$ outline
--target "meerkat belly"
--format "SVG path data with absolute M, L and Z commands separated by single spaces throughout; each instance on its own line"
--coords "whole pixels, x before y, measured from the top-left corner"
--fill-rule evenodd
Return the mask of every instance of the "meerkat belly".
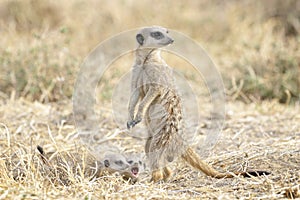
M 181 106 L 181 102 L 178 95 L 170 90 L 164 97 L 162 96 L 157 99 L 155 103 L 160 107 L 159 111 L 155 111 L 149 110 L 151 120 L 148 126 L 148 131 L 151 135 L 152 139 L 151 140 L 150 149 L 154 149 L 159 150 L 158 156 L 161 163 L 168 162 L 172 162 L 176 156 L 182 154 L 183 150 L 185 149 L 184 142 L 182 138 L 183 126 Z M 160 117 L 158 114 L 156 113 L 160 113 Z
M 175 134 L 178 134 L 179 132 L 182 128 L 182 117 L 181 102 L 178 95 L 171 90 L 168 90 L 167 92 L 159 97 L 154 101 L 153 102 L 149 109 L 148 115 L 149 115 L 148 121 L 149 130 L 151 133 L 151 135 L 161 135 L 158 137 L 162 137 L 166 139 Z
M 180 128 L 182 121 L 182 117 L 181 102 L 178 96 L 175 94 L 171 92 L 168 93 L 170 94 L 161 101 L 163 105 L 162 105 L 165 109 L 166 115 L 166 119 L 167 123 L 165 124 L 165 128 L 167 133 L 177 133 Z

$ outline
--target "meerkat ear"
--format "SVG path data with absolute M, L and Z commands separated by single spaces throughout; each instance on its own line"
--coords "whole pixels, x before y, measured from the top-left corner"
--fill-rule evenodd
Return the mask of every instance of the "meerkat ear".
M 109 161 L 108 160 L 104 160 L 104 165 L 105 167 L 109 167 L 110 165 Z
M 137 42 L 141 45 L 143 45 L 144 39 L 143 35 L 141 34 L 137 34 L 136 36 Z

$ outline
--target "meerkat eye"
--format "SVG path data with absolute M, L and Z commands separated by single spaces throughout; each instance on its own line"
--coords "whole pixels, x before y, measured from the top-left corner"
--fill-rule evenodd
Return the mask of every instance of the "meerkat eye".
M 151 37 L 152 37 L 156 39 L 161 39 L 165 36 L 160 32 L 158 31 L 156 32 L 152 32 L 150 33 Z
M 123 165 L 123 161 L 119 160 L 114 162 L 116 163 L 115 164 L 119 165 Z
M 133 160 L 129 160 L 128 163 L 131 164 L 133 163 Z

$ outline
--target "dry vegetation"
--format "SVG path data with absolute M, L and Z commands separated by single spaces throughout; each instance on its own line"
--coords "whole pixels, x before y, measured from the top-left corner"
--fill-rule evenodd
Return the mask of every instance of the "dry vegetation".
M 2 0 L 0 4 L 0 137 L 0 199 L 110 199 L 114 198 L 153 199 L 265 199 L 300 198 L 300 110 L 299 106 L 300 88 L 300 2 L 296 0 L 234 1 L 207 1 L 99 1 L 64 0 L 56 1 L 30 0 Z M 76 129 L 72 116 L 72 105 L 71 101 L 76 77 L 83 59 L 98 43 L 115 34 L 126 30 L 154 24 L 164 26 L 184 33 L 196 40 L 204 47 L 218 66 L 224 80 L 229 101 L 226 111 L 226 119 L 222 138 L 206 160 L 222 171 L 230 170 L 263 169 L 273 172 L 270 176 L 246 179 L 238 177 L 228 180 L 218 180 L 204 176 L 179 162 L 172 167 L 179 167 L 174 177 L 166 184 L 156 183 L 148 183 L 149 175 L 142 176 L 140 182 L 133 185 L 116 176 L 106 176 L 93 181 L 79 177 L 70 177 L 71 181 L 70 185 L 52 184 L 39 171 L 35 164 L 37 143 L 48 149 L 64 151 L 74 148 L 74 142 L 70 140 Z M 141 152 L 142 141 L 133 141 L 131 137 L 121 132 L 111 116 L 108 104 L 104 103 L 99 107 L 101 131 L 107 135 L 112 135 L 119 131 L 118 139 L 113 141 L 118 145 L 123 145 L 124 150 Z M 13 179 L 6 163 L 15 153 L 26 167 L 24 179 L 17 181 Z M 108 74 L 108 83 L 116 83 L 122 71 L 112 70 Z M 111 93 L 112 87 L 107 86 L 99 89 L 104 102 Z M 209 119 L 201 124 L 204 132 Z M 125 59 L 126 67 L 130 67 L 132 62 Z

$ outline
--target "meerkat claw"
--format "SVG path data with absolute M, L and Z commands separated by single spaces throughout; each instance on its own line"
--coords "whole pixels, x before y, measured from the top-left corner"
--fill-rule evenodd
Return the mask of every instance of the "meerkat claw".
M 131 122 L 127 122 L 127 129 L 130 129 L 131 127 Z
M 127 128 L 129 129 L 133 128 L 136 124 L 137 123 L 133 120 L 129 122 L 127 122 Z
M 143 120 L 139 118 L 135 120 L 134 121 L 134 125 L 132 126 L 134 126 L 141 122 Z
M 128 129 L 132 128 L 137 124 L 141 122 L 141 119 L 137 119 L 137 120 L 128 121 L 127 123 L 127 127 Z

